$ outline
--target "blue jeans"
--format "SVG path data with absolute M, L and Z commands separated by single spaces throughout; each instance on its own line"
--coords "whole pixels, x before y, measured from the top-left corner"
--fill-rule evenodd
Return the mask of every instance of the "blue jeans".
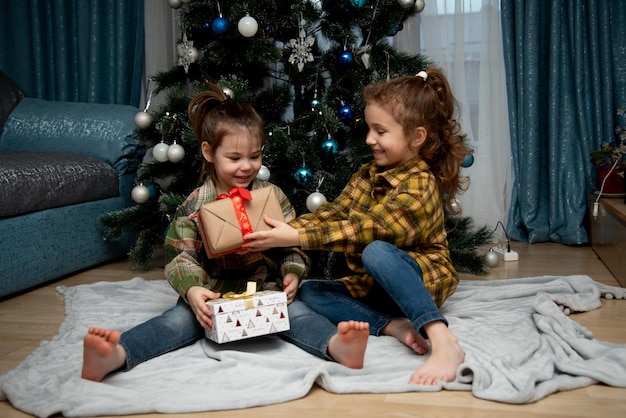
M 192 344 L 205 336 L 205 331 L 196 318 L 191 307 L 180 297 L 177 304 L 160 315 L 134 327 L 122 333 L 120 343 L 126 353 L 126 365 L 119 370 L 128 370 L 143 362 L 169 352 Z
M 421 269 L 415 260 L 394 245 L 383 241 L 374 241 L 365 248 L 362 254 L 363 264 L 367 272 L 375 278 L 375 288 L 364 298 L 353 298 L 343 283 L 331 280 L 317 280 L 305 281 L 299 290 L 298 297 L 289 307 L 290 330 L 282 334 L 282 338 L 321 358 L 332 360 L 327 352 L 329 340 L 337 331 L 337 324 L 342 321 L 352 320 L 369 322 L 371 335 L 380 335 L 381 331 L 392 319 L 407 318 L 420 333 L 426 338 L 423 326 L 431 322 L 441 320 L 447 325 L 447 321 L 441 313 L 424 284 Z

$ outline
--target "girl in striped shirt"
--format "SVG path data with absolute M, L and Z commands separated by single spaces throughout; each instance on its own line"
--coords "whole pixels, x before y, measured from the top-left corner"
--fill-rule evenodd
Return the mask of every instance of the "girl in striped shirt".
M 298 248 L 282 248 L 259 252 L 244 251 L 212 258 L 205 255 L 197 214 L 202 205 L 216 200 L 220 194 L 226 194 L 233 187 L 253 189 L 269 186 L 274 187 L 286 221 L 295 218 L 295 211 L 282 190 L 276 186 L 256 178 L 262 164 L 262 151 L 265 138 L 262 119 L 250 105 L 229 99 L 217 85 L 209 82 L 209 88 L 192 99 L 188 107 L 190 120 L 204 159 L 200 186 L 193 191 L 179 207 L 170 225 L 165 241 L 165 247 L 168 263 L 165 267 L 165 274 L 171 286 L 180 295 L 178 303 L 160 315 L 123 332 L 96 327 L 90 328 L 84 340 L 82 378 L 100 381 L 113 371 L 124 371 L 152 358 L 191 344 L 205 337 L 205 331 L 213 328 L 213 317 L 205 301 L 221 297 L 224 292 L 244 292 L 248 281 L 255 281 L 259 289 L 273 281 L 286 293 L 288 303 L 293 302 L 300 280 L 308 271 L 308 258 Z

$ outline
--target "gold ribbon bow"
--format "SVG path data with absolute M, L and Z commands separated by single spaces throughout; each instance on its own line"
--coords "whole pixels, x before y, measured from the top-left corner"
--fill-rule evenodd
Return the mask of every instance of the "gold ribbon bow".
M 246 309 L 250 309 L 254 308 L 254 301 L 253 297 L 256 292 L 256 282 L 252 281 L 247 282 L 247 286 L 246 291 L 242 293 L 228 292 L 222 296 L 225 299 L 243 299 L 246 307 Z

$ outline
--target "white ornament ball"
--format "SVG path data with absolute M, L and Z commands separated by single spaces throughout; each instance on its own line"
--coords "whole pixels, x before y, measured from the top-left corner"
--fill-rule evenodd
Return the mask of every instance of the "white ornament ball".
M 156 161 L 163 162 L 168 161 L 168 157 L 167 154 L 169 146 L 169 145 L 163 142 L 160 143 L 156 145 L 155 145 L 152 151 L 153 156 Z
M 235 95 L 233 90 L 227 87 L 222 87 L 222 90 L 223 92 L 228 98 L 233 99 L 235 98 Z
M 307 197 L 306 201 L 306 205 L 307 209 L 311 212 L 315 212 L 321 204 L 322 204 L 327 201 L 325 197 L 322 193 L 318 192 L 313 192 Z
M 424 10 L 425 6 L 425 0 L 415 0 L 415 9 L 416 13 L 420 13 Z
M 415 0 L 397 0 L 400 6 L 407 9 L 411 7 L 415 4 Z
M 179 9 L 181 6 L 182 8 L 183 1 L 181 0 L 168 0 L 168 3 L 170 7 L 174 9 Z
M 134 122 L 137 127 L 141 129 L 145 129 L 149 127 L 151 125 L 152 121 L 152 116 L 148 113 L 144 111 L 141 111 L 136 114 L 134 118 Z
M 194 47 L 191 47 L 189 50 L 189 58 L 191 62 L 197 62 L 199 57 L 200 57 L 200 53 L 198 49 Z
M 263 181 L 268 181 L 270 178 L 270 170 L 264 165 L 263 164 L 260 168 L 259 172 L 258 172 L 256 177 L 260 180 Z
M 248 14 L 240 19 L 238 23 L 238 32 L 245 37 L 252 37 L 257 33 L 258 29 L 258 24 L 256 20 Z
M 166 154 L 168 160 L 173 163 L 177 163 L 183 160 L 185 156 L 185 151 L 183 147 L 175 142 L 173 144 L 168 147 Z
M 150 192 L 148 188 L 142 184 L 139 185 L 134 187 L 131 192 L 131 196 L 134 201 L 139 204 L 145 203 L 145 202 L 149 200 L 150 194 Z
M 494 251 L 491 250 L 486 253 L 486 260 L 487 264 L 489 267 L 493 267 L 497 266 L 499 262 L 499 258 L 498 254 Z

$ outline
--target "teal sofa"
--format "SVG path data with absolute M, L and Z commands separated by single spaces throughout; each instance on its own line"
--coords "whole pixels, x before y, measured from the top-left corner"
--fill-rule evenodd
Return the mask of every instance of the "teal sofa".
M 138 110 L 134 106 L 69 102 L 55 102 L 25 97 L 19 99 L 4 121 L 0 138 L 0 298 L 6 298 L 66 275 L 128 254 L 132 239 L 129 235 L 114 241 L 104 239 L 106 230 L 99 219 L 100 215 L 132 206 L 131 191 L 144 151 L 136 142 L 134 117 Z

